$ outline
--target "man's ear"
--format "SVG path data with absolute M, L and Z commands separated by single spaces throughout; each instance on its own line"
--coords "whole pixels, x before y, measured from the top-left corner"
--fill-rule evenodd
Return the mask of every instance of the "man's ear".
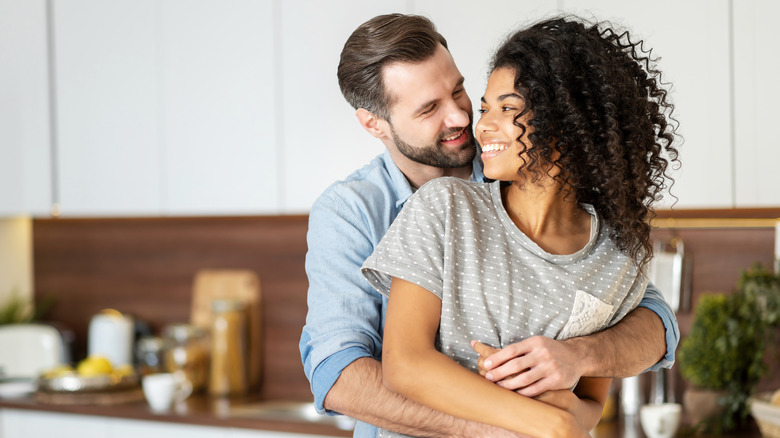
M 356 117 L 361 125 L 368 133 L 377 138 L 385 138 L 387 135 L 383 127 L 382 119 L 364 108 L 359 108 L 356 112 Z

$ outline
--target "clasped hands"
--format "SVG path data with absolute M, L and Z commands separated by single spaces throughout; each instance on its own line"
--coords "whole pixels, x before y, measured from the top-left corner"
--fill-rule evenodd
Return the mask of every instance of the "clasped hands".
M 480 375 L 504 388 L 512 390 L 522 395 L 555 405 L 565 409 L 566 399 L 573 401 L 572 396 L 576 399 L 567 388 L 572 388 L 579 380 L 581 373 L 577 367 L 578 359 L 574 351 L 561 342 L 542 336 L 534 336 L 501 349 L 497 349 L 475 341 L 471 341 L 471 346 L 479 355 L 478 363 Z M 555 390 L 566 390 L 560 392 Z

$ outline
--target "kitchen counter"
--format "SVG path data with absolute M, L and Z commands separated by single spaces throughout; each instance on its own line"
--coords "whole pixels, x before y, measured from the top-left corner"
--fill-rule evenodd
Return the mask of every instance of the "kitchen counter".
M 229 428 L 237 428 L 264 431 L 343 437 L 352 437 L 352 431 L 339 428 L 334 417 L 320 416 L 302 407 L 311 406 L 306 403 L 265 401 L 256 398 L 230 399 L 214 399 L 204 395 L 194 395 L 167 413 L 154 413 L 144 401 L 107 406 L 101 405 L 56 405 L 39 403 L 33 397 L 17 399 L 0 399 L 0 410 L 4 408 L 119 418 Z M 645 438 L 637 417 L 627 417 L 599 424 L 590 436 L 596 438 Z M 750 420 L 748 429 L 719 437 L 762 438 L 754 421 Z M 709 435 L 698 435 L 702 438 L 709 438 Z
M 262 400 L 250 397 L 238 399 L 216 399 L 203 395 L 194 395 L 165 413 L 154 413 L 145 401 L 108 405 L 60 405 L 40 403 L 33 396 L 14 399 L 0 399 L 0 409 L 15 409 L 108 417 L 229 428 L 236 428 L 341 437 L 352 437 L 352 431 L 340 429 L 333 417 L 310 415 L 308 410 L 301 409 L 309 404 L 301 403 L 282 403 Z

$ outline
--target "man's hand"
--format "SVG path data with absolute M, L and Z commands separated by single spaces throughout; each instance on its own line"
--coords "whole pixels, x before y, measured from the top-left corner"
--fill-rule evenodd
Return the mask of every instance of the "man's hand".
M 578 366 L 579 362 L 577 352 L 563 342 L 540 336 L 536 336 L 508 346 L 500 350 L 487 346 L 477 341 L 472 341 L 472 347 L 479 355 L 479 371 L 481 375 L 505 388 L 513 390 L 522 395 L 530 397 L 534 397 L 547 391 L 572 388 L 583 374 Z

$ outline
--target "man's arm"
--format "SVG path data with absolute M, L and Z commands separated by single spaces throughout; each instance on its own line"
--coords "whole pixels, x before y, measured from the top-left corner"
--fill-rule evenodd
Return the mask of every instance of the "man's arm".
M 481 373 L 487 378 L 527 396 L 535 396 L 549 390 L 571 388 L 581 376 L 610 377 L 626 377 L 636 375 L 646 370 L 672 366 L 679 337 L 679 332 L 673 312 L 653 285 L 649 284 L 640 306 L 631 312 L 613 327 L 591 335 L 559 341 L 537 336 L 509 346 L 490 356 L 480 358 Z
M 513 436 L 508 432 L 444 415 L 391 393 L 382 385 L 380 357 L 383 342 L 379 331 L 382 324 L 382 296 L 365 280 L 360 271 L 361 266 L 381 237 L 372 235 L 372 230 L 383 229 L 383 224 L 368 224 L 349 206 L 332 194 L 320 198 L 314 205 L 310 213 L 306 267 L 309 283 L 307 320 L 301 336 L 300 349 L 305 373 L 311 383 L 315 406 L 320 413 L 342 413 L 358 420 L 407 434 L 423 436 Z M 367 216 L 391 214 L 377 209 Z
M 465 437 L 481 436 L 502 437 L 518 437 L 514 433 L 487 425 L 464 420 L 447 415 L 414 402 L 388 390 L 382 383 L 382 364 L 371 358 L 361 358 L 346 367 L 325 398 L 325 407 L 329 410 L 340 412 L 382 428 L 409 435 L 424 437 L 460 436 Z

